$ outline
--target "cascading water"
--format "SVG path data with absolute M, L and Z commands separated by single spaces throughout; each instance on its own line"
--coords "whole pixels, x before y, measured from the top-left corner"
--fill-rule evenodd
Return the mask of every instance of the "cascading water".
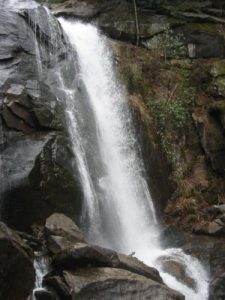
M 88 202 L 86 198 L 86 215 L 89 219 L 86 233 L 90 240 L 124 253 L 135 252 L 136 256 L 147 264 L 157 267 L 161 272 L 161 276 L 168 285 L 184 294 L 188 300 L 207 300 L 207 275 L 200 263 L 195 259 L 183 253 L 181 249 L 161 249 L 159 239 L 159 231 L 151 198 L 144 176 L 143 164 L 137 154 L 137 147 L 130 114 L 125 93 L 117 80 L 113 70 L 113 61 L 111 52 L 106 40 L 95 27 L 89 24 L 74 23 L 60 19 L 62 25 L 77 53 L 79 62 L 80 76 L 86 90 L 88 100 L 94 120 L 93 125 L 90 130 L 96 132 L 97 144 L 93 155 L 89 155 L 89 145 L 86 141 L 87 132 L 76 131 L 73 139 L 79 141 L 79 152 L 75 154 L 79 160 L 85 161 L 85 165 L 78 163 L 83 185 L 84 195 L 88 195 Z M 171 275 L 162 271 L 160 259 L 165 256 L 170 260 L 178 262 L 186 268 L 186 273 L 195 281 L 195 288 L 189 287 Z M 77 129 L 80 125 L 76 118 L 78 112 L 70 104 L 68 111 L 71 123 L 75 122 Z M 93 168 L 96 159 L 98 163 L 97 170 Z M 71 101 L 79 101 L 79 99 L 71 99 Z
M 34 267 L 36 272 L 36 276 L 35 287 L 33 291 L 32 299 L 34 300 L 36 299 L 35 294 L 39 291 L 45 290 L 42 286 L 43 277 L 48 273 L 49 269 L 49 262 L 47 258 L 40 252 L 36 252 L 35 254 Z

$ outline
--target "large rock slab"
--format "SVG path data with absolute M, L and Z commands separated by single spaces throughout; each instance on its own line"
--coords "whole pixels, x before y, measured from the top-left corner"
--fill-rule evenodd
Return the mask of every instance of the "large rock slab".
M 90 298 L 103 299 L 135 299 L 144 299 L 177 300 L 181 300 L 185 298 L 179 293 L 147 278 L 124 270 L 108 268 L 93 268 L 89 269 L 82 269 L 72 272 L 63 272 L 64 280 L 71 290 L 71 294 L 77 299 L 86 299 Z
M 31 292 L 34 285 L 35 279 L 35 273 L 32 260 L 29 256 L 24 247 L 25 247 L 23 242 L 17 234 L 11 230 L 4 224 L 0 222 L 0 299 L 9 300 L 22 300 L 26 299 Z
M 144 276 L 153 280 L 160 283 L 163 283 L 162 279 L 159 274 L 157 270 L 144 264 L 136 258 L 122 254 L 120 254 L 112 250 L 104 248 L 94 245 L 90 245 L 83 243 L 77 243 L 64 249 L 56 254 L 53 258 L 53 265 L 55 269 L 60 270 L 74 270 L 81 267 L 108 267 L 122 269 Z

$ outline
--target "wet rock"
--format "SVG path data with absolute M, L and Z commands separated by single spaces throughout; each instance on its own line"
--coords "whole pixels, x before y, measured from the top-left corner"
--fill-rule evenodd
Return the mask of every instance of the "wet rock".
M 4 167 L 3 182 L 1 191 L 2 207 L 1 212 L 3 220 L 12 227 L 19 230 L 30 230 L 30 226 L 34 223 L 43 223 L 48 216 L 55 212 L 62 212 L 78 220 L 80 215 L 82 192 L 76 174 L 75 160 L 67 130 L 64 104 L 66 100 L 66 96 L 59 87 L 58 78 L 58 72 L 66 73 L 69 79 L 67 81 L 68 87 L 74 84 L 76 73 L 72 50 L 65 37 L 57 20 L 49 16 L 46 9 L 40 7 L 16 12 L 3 8 L 0 13 L 0 42 L 1 46 L 0 55 L 0 86 L 1 90 L 0 101 L 0 116 L 2 125 L 1 152 L 1 160 Z M 56 38 L 57 43 L 53 45 L 51 33 Z
M 90 269 L 82 269 L 71 272 L 63 272 L 63 276 L 66 283 L 70 288 L 72 295 L 78 299 L 86 299 L 91 297 L 99 299 L 103 298 L 106 299 L 128 299 L 132 298 L 149 299 L 172 300 L 185 299 L 181 294 L 170 289 L 165 286 L 160 284 L 140 275 L 134 274 L 128 271 L 118 269 L 106 268 L 92 268 Z
M 173 276 L 179 281 L 191 288 L 191 289 L 196 290 L 196 282 L 192 279 L 194 278 L 189 277 L 186 271 L 186 266 L 176 261 L 171 260 L 166 258 L 161 258 L 160 261 L 163 271 Z
M 133 257 L 121 254 L 119 254 L 112 250 L 93 245 L 90 245 L 82 243 L 77 243 L 74 245 L 63 249 L 62 251 L 57 253 L 53 258 L 53 264 L 56 269 L 61 270 L 74 270 L 81 267 L 109 267 L 123 269 L 137 274 L 142 275 L 153 280 L 162 284 L 162 280 L 157 270 L 146 265 L 137 259 Z
M 25 250 L 23 242 L 18 235 L 1 222 L 0 225 L 0 299 L 10 300 L 13 299 L 17 300 L 26 299 L 31 292 L 34 285 L 35 277 L 35 272 L 33 267 L 33 263 L 31 258 Z M 23 276 L 20 275 L 22 271 Z
M 162 279 L 158 271 L 154 268 L 148 266 L 139 260 L 137 258 L 121 254 L 118 254 L 119 263 L 116 264 L 115 267 L 118 268 L 130 271 L 130 272 L 138 274 L 146 277 L 155 281 L 159 283 L 163 283 Z
M 12 167 L 12 172 L 8 173 L 8 179 L 11 184 L 11 189 L 4 192 L 4 202 L 2 208 L 3 219 L 10 225 L 19 230 L 28 230 L 30 225 L 36 222 L 40 222 L 44 223 L 44 219 L 56 211 L 64 213 L 72 217 L 76 216 L 78 220 L 81 207 L 81 196 L 79 188 L 79 184 L 74 176 L 74 168 L 70 163 L 73 159 L 73 154 L 71 151 L 68 138 L 63 137 L 58 133 L 57 135 L 50 133 L 49 134 L 29 136 L 30 137 L 18 136 L 18 140 L 13 143 L 14 147 L 11 147 L 5 150 L 4 155 L 13 158 L 7 168 Z M 26 219 L 22 218 L 26 213 Z M 23 170 L 20 169 L 23 165 Z
M 34 131 L 29 125 L 25 123 L 23 119 L 20 118 L 15 115 L 6 107 L 3 109 L 2 116 L 3 118 L 7 126 L 7 127 L 12 128 L 17 130 L 22 131 L 25 133 L 31 133 Z
M 63 278 L 64 277 L 57 276 L 53 276 L 50 274 L 49 274 L 45 276 L 43 280 L 43 284 L 48 287 L 52 290 L 56 291 L 55 292 L 59 297 L 59 299 L 67 300 L 71 300 L 71 291 L 70 287 L 66 284 Z
M 218 275 L 210 282 L 209 291 L 209 300 L 221 300 L 225 298 L 225 273 L 223 273 Z
M 47 218 L 45 224 L 45 228 L 47 235 L 62 237 L 69 241 L 70 242 L 85 242 L 84 236 L 83 235 L 79 228 L 71 219 L 64 215 L 62 214 L 56 213 Z
M 35 291 L 34 294 L 36 300 L 56 300 L 57 298 L 55 294 L 54 296 L 54 293 L 44 289 L 39 289 Z
M 53 264 L 57 269 L 62 270 L 67 270 L 76 269 L 80 267 L 97 266 L 104 266 L 111 267 L 119 263 L 118 257 L 116 252 L 103 248 L 82 243 L 76 243 L 71 247 L 57 254 L 53 258 Z

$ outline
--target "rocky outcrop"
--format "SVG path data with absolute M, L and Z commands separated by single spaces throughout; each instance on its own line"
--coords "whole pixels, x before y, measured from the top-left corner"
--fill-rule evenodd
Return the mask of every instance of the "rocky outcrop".
M 119 254 L 117 252 L 94 245 L 87 244 L 84 240 L 76 225 L 68 218 L 62 215 L 56 214 L 46 220 L 45 229 L 48 251 L 49 249 L 52 257 L 51 270 L 44 278 L 44 286 L 51 291 L 55 293 L 62 299 L 84 299 L 92 297 L 99 299 L 104 297 L 104 299 L 128 299 L 132 297 L 155 299 L 156 295 L 160 299 L 184 299 L 182 295 L 172 290 L 165 286 L 157 270 L 147 266 L 136 258 L 130 256 Z M 48 246 L 52 236 L 56 237 L 58 235 L 64 238 L 64 242 L 59 250 L 54 252 L 54 248 Z M 50 230 L 51 236 L 48 235 Z
M 225 205 L 214 205 L 208 209 L 208 211 L 211 216 L 211 221 L 205 222 L 196 226 L 194 229 L 194 232 L 200 234 L 207 234 L 213 236 L 225 236 Z
M 69 287 L 73 296 L 77 299 L 86 299 L 92 297 L 99 299 L 103 298 L 106 299 L 129 299 L 132 297 L 136 298 L 153 299 L 157 298 L 161 300 L 165 299 L 174 300 L 184 299 L 184 297 L 178 293 L 163 286 L 147 278 L 124 270 L 108 268 L 92 268 L 88 270 L 79 270 L 71 272 L 64 272 L 63 276 L 66 283 Z
M 34 271 L 31 253 L 31 249 L 28 248 L 21 238 L 4 224 L 0 222 L 0 299 L 10 300 L 14 299 L 17 300 L 21 300 L 26 299 L 31 292 L 34 285 L 35 277 L 35 271 Z
M 223 299 L 225 296 L 225 275 L 224 273 L 219 275 L 210 283 L 210 289 L 209 287 L 210 292 L 209 296 L 209 300 L 219 299 Z
M 16 229 L 27 230 L 35 222 L 43 222 L 52 212 L 61 212 L 79 219 L 82 195 L 76 175 L 74 156 L 67 131 L 66 120 L 64 113 L 65 94 L 60 91 L 60 80 L 57 76 L 58 72 L 68 72 L 71 76 L 71 82 L 67 81 L 68 87 L 76 74 L 72 51 L 63 34 L 58 22 L 49 15 L 46 9 L 40 7 L 16 12 L 5 8 L 1 10 L 0 22 L 1 40 L 0 66 L 1 70 L 0 87 L 1 147 L 1 164 L 3 172 L 1 176 L 1 215 L 2 220 Z
M 102 29 L 106 33 L 113 38 L 134 43 L 138 40 L 140 44 L 145 45 L 147 40 L 151 45 L 153 37 L 158 36 L 164 33 L 168 24 L 175 28 L 175 33 L 182 34 L 186 49 L 186 53 L 188 57 L 195 58 L 224 57 L 225 55 L 224 38 L 220 31 L 220 24 L 225 24 L 225 18 L 222 12 L 223 5 L 218 2 L 215 7 L 211 0 L 205 4 L 196 0 L 191 6 L 187 1 L 178 2 L 168 1 L 136 1 L 137 9 L 138 27 L 135 20 L 135 10 L 133 1 L 113 0 L 108 1 L 94 2 L 90 0 L 81 1 L 77 0 L 59 1 L 52 0 L 50 6 L 53 10 L 56 16 L 70 17 L 87 21 L 95 21 Z M 199 27 L 199 23 L 205 24 Z

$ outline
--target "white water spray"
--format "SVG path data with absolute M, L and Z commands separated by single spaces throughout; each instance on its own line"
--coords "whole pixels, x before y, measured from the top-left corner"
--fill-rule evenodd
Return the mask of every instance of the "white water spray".
M 100 219 L 90 220 L 87 233 L 90 238 L 102 245 L 128 254 L 134 251 L 137 257 L 148 264 L 156 267 L 160 270 L 165 283 L 184 294 L 188 300 L 207 300 L 207 275 L 200 263 L 195 259 L 183 253 L 181 249 L 173 249 L 161 250 L 159 240 L 159 232 L 152 200 L 144 176 L 143 164 L 137 154 L 137 147 L 130 114 L 125 93 L 116 79 L 113 69 L 113 61 L 111 52 L 106 40 L 95 27 L 89 24 L 74 23 L 59 19 L 78 55 L 80 71 L 80 76 L 85 86 L 89 102 L 94 115 L 97 138 L 102 169 L 101 176 L 89 167 L 90 173 L 94 173 L 95 180 L 98 184 L 93 184 L 92 189 L 97 194 L 98 204 L 88 201 L 87 208 L 91 216 L 98 215 Z M 187 273 L 196 282 L 196 288 L 192 289 L 169 274 L 163 272 L 159 263 L 159 258 L 166 256 L 184 265 Z M 80 135 L 78 139 L 82 147 L 82 153 L 88 152 Z M 86 190 L 92 178 L 89 178 L 89 182 L 83 185 L 84 194 L 88 194 Z M 84 169 L 80 168 L 80 175 L 85 182 Z M 96 222 L 98 222 L 98 232 L 96 233 Z M 88 198 L 96 200 L 96 196 Z M 96 159 L 93 154 L 92 160 Z

